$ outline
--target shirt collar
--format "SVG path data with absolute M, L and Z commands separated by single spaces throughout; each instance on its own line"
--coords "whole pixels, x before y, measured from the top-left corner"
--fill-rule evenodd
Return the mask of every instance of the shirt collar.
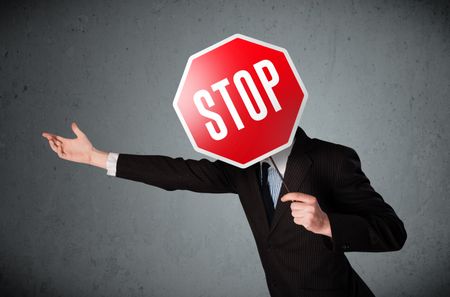
M 287 148 L 273 155 L 272 156 L 272 157 L 282 176 L 284 177 L 285 172 L 288 158 L 292 150 L 293 145 L 295 141 L 295 138 L 291 145 Z M 272 162 L 271 162 L 270 158 L 267 158 L 259 162 L 262 164 L 262 162 L 266 162 L 273 166 Z

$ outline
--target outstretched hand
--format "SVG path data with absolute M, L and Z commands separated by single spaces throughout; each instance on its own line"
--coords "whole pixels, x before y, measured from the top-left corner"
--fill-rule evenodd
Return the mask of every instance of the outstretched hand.
M 88 164 L 92 164 L 92 154 L 95 150 L 92 144 L 86 135 L 79 128 L 75 122 L 72 122 L 71 127 L 74 133 L 77 137 L 73 139 L 65 138 L 58 135 L 52 134 L 47 132 L 43 132 L 42 136 L 48 140 L 51 148 L 59 157 L 59 158 L 75 162 Z
M 323 212 L 314 196 L 303 193 L 296 192 L 292 192 L 284 195 L 281 199 L 282 202 L 292 201 L 290 206 L 291 208 L 291 214 L 293 218 L 295 224 L 303 226 L 307 230 L 317 234 L 320 234 L 332 237 L 330 223 L 327 214 Z

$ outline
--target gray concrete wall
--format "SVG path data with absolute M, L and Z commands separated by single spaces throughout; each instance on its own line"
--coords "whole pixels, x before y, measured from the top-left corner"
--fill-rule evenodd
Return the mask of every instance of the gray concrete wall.
M 310 136 L 351 146 L 360 154 L 363 168 L 374 186 L 405 222 L 409 237 L 402 251 L 390 253 L 348 253 L 351 263 L 378 296 L 449 296 L 449 162 L 450 24 L 448 3 L 429 1 L 110 1 L 20 1 L 2 2 L 0 26 L 0 296 L 269 296 L 254 241 L 237 197 L 232 195 L 199 194 L 182 191 L 168 192 L 142 184 L 107 176 L 103 170 L 58 159 L 41 136 L 43 130 L 71 137 L 70 122 L 76 120 L 97 148 L 108 151 L 202 158 L 193 149 L 172 107 L 172 101 L 189 55 L 235 33 L 241 33 L 287 48 L 300 72 L 310 96 L 300 124 Z

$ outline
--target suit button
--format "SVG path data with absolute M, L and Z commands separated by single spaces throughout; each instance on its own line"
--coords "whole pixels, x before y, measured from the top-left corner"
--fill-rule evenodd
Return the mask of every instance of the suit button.
M 273 280 L 272 285 L 273 287 L 277 287 L 277 283 L 274 281 Z
M 272 245 L 270 244 L 268 244 L 267 249 L 267 251 L 271 251 L 272 249 Z

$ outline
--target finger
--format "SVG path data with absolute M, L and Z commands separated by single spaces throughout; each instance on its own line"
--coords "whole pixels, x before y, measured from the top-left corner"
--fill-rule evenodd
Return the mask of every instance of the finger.
M 57 137 L 56 136 L 56 135 L 46 132 L 44 132 L 43 131 L 42 136 L 49 140 Z
M 57 139 L 54 139 L 53 141 L 57 146 L 61 146 L 62 144 L 62 142 Z
M 49 138 L 48 141 L 53 143 L 56 147 L 62 146 L 62 142 L 58 140 L 55 138 Z
M 293 220 L 295 224 L 304 226 L 307 229 L 312 226 L 312 220 L 310 216 L 306 216 L 302 217 L 297 217 L 293 219 Z
M 60 158 L 64 158 L 65 156 L 65 154 L 62 148 L 62 146 L 58 146 L 52 141 L 49 142 L 52 148 L 57 154 Z
M 306 203 L 311 204 L 311 203 L 315 203 L 316 201 L 315 197 L 312 196 L 304 193 L 294 192 L 293 193 L 289 193 L 284 195 L 281 199 L 282 202 L 290 201 L 294 201 Z
M 50 146 L 53 151 L 58 154 L 58 149 L 56 145 L 55 145 L 53 141 L 50 140 L 49 143 Z
M 42 132 L 42 136 L 46 138 L 46 139 L 50 141 L 51 140 L 56 142 L 57 141 L 62 143 L 63 142 L 67 140 L 69 139 L 67 139 L 62 137 L 54 134 L 44 132 L 43 134 Z
M 291 210 L 303 210 L 311 212 L 315 211 L 314 210 L 314 205 L 301 202 L 292 202 L 290 206 Z
M 72 122 L 71 126 L 73 131 L 76 135 L 77 137 L 81 137 L 86 135 L 83 133 L 75 122 Z
M 58 141 L 62 143 L 65 141 L 69 140 L 69 139 L 62 137 L 58 135 L 55 136 Z
M 304 226 L 307 229 L 309 225 L 308 224 L 304 218 L 294 218 L 294 223 L 298 225 Z
M 55 137 L 50 137 L 46 139 L 48 139 L 48 140 L 53 142 L 56 146 L 60 146 L 64 143 L 62 141 Z
M 294 223 L 299 224 L 297 225 L 302 225 L 303 223 L 303 222 L 302 218 L 297 217 L 293 219 Z
M 314 214 L 309 210 L 294 210 L 296 211 L 291 211 L 292 218 L 293 217 L 299 217 L 297 218 L 308 216 Z

